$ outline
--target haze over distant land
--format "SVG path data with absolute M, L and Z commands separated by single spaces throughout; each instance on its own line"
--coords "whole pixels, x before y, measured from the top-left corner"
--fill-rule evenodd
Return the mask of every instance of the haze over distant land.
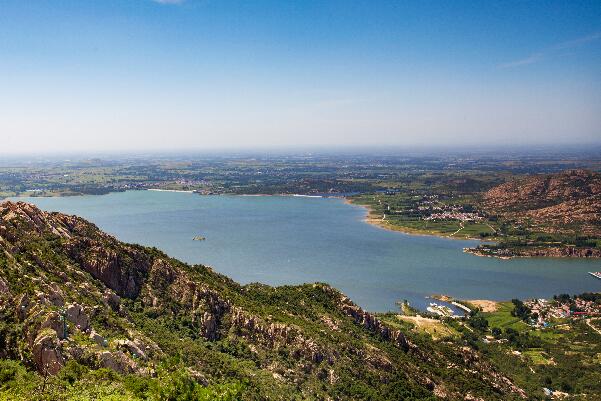
M 86 152 L 312 148 L 382 146 L 490 146 L 601 143 L 601 1 L 441 3 L 344 1 L 286 2 L 274 1 L 250 2 L 185 0 L 130 0 L 35 2 L 3 0 L 0 13 L 0 153 Z

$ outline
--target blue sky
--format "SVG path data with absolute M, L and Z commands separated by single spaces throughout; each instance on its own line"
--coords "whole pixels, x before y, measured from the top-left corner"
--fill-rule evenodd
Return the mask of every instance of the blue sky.
M 450 1 L 288 1 L 164 0 L 40 1 L 0 0 L 0 131 L 4 152 L 104 150 L 143 150 L 385 145 L 408 146 L 488 144 L 601 143 L 601 1 L 556 1 Z

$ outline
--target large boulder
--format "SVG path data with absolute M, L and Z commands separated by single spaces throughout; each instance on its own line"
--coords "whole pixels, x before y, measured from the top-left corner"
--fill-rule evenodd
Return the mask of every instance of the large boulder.
M 115 311 L 117 311 L 120 309 L 121 297 L 116 294 L 110 290 L 108 288 L 103 295 L 103 299 L 104 303 L 110 307 Z
M 123 374 L 128 373 L 132 373 L 137 371 L 137 366 L 135 362 L 121 351 L 116 351 L 112 352 L 108 351 L 100 351 L 97 355 L 100 366 L 110 369 Z
M 64 293 L 56 283 L 53 283 L 48 286 L 46 293 L 48 301 L 53 305 L 58 307 L 62 307 L 64 304 Z
M 93 329 L 90 332 L 89 336 L 90 340 L 94 341 L 97 345 L 99 345 L 105 348 L 108 344 L 107 340 Z
M 58 373 L 64 365 L 65 362 L 60 350 L 60 344 L 56 335 L 54 332 L 47 330 L 42 330 L 36 338 L 33 345 L 33 355 L 35 364 L 38 371 L 42 374 L 49 374 L 54 375 Z
M 214 316 L 208 312 L 204 312 L 201 322 L 201 332 L 202 336 L 211 341 L 217 339 L 217 322 Z
M 90 322 L 89 318 L 84 311 L 81 305 L 75 304 L 71 304 L 67 306 L 66 312 L 66 316 L 67 320 L 71 322 L 80 330 L 86 332 L 89 328 Z
M 144 360 L 148 358 L 145 353 L 138 344 L 130 340 L 117 340 L 116 343 L 117 348 L 124 350 L 128 352 L 135 358 L 142 359 Z

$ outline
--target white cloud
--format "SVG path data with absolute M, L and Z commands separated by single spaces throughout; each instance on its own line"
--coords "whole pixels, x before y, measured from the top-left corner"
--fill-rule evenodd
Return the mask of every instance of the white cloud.
M 511 68 L 526 65 L 533 64 L 543 59 L 545 55 L 542 51 L 537 53 L 531 54 L 531 55 L 522 59 L 517 60 L 505 63 L 499 65 L 499 68 Z
M 531 54 L 524 58 L 500 64 L 498 68 L 512 68 L 537 63 L 562 50 L 577 48 L 591 42 L 601 39 L 601 32 L 597 32 L 592 34 L 572 40 L 563 42 L 557 44 L 537 52 Z

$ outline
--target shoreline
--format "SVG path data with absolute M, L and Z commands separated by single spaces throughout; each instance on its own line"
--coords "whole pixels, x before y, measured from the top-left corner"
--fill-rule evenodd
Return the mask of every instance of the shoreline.
M 182 193 L 197 194 L 201 196 L 229 196 L 252 197 L 290 197 L 313 198 L 336 198 L 345 199 L 345 196 L 338 196 L 334 195 L 330 196 L 321 195 L 299 194 L 282 193 L 266 194 L 247 194 L 227 193 L 205 194 L 200 193 L 195 190 L 182 190 L 172 189 L 150 188 L 138 188 L 134 189 L 130 189 L 109 191 L 105 193 L 98 194 L 78 193 L 45 193 L 42 195 L 37 195 L 35 194 L 43 191 L 37 191 L 30 193 L 22 192 L 18 194 L 14 195 L 0 197 L 0 201 L 11 198 L 48 198 L 67 197 L 90 196 L 101 196 L 116 193 L 131 191 L 141 191 L 164 192 Z
M 358 206 L 364 208 L 366 212 L 365 217 L 361 220 L 365 223 L 385 230 L 403 233 L 404 234 L 418 236 L 430 236 L 452 240 L 479 241 L 480 243 L 495 242 L 488 239 L 477 238 L 471 237 L 466 237 L 460 238 L 433 232 L 426 232 L 405 227 L 397 226 L 388 223 L 380 217 L 374 217 L 374 211 L 370 206 L 354 202 L 346 196 L 343 203 Z M 498 255 L 483 252 L 476 247 L 467 247 L 463 249 L 463 253 L 469 254 L 475 256 L 492 258 L 502 260 L 506 260 L 530 258 L 570 259 L 589 259 L 600 260 L 601 256 L 596 256 L 560 255 L 556 254 L 552 255 L 536 254 L 532 255 L 524 254 Z
M 461 238 L 434 232 L 430 232 L 393 225 L 380 218 L 372 216 L 375 214 L 373 209 L 368 205 L 357 203 L 353 201 L 348 197 L 344 197 L 344 203 L 361 207 L 365 209 L 366 214 L 362 221 L 366 223 L 385 230 L 403 233 L 408 235 L 423 236 L 429 236 L 454 240 L 463 240 L 468 241 L 473 240 L 482 242 L 482 238 L 466 237 Z
M 478 250 L 477 248 L 463 248 L 463 252 L 472 255 L 480 257 L 486 257 L 499 259 L 504 260 L 509 260 L 517 258 L 526 258 L 531 256 L 523 256 L 513 255 L 515 256 L 499 255 L 487 254 Z
M 449 303 L 469 313 L 475 309 L 480 308 L 484 312 L 493 312 L 497 310 L 499 304 L 506 301 L 500 300 L 478 299 L 461 299 L 457 298 L 444 294 L 435 294 L 430 296 L 430 298 Z
M 601 256 L 594 255 L 590 256 L 582 256 L 566 254 L 553 254 L 553 255 L 541 253 L 542 254 L 521 254 L 501 255 L 497 255 L 484 252 L 477 248 L 464 248 L 462 252 L 481 257 L 486 257 L 499 259 L 504 260 L 533 258 L 548 259 L 590 259 L 597 260 L 601 259 Z M 545 251 L 551 251 L 556 250 L 561 248 L 551 248 Z
M 158 189 L 152 188 L 150 189 L 146 189 L 146 191 L 165 192 L 185 193 L 194 193 L 194 191 L 188 190 L 180 190 L 162 189 Z

